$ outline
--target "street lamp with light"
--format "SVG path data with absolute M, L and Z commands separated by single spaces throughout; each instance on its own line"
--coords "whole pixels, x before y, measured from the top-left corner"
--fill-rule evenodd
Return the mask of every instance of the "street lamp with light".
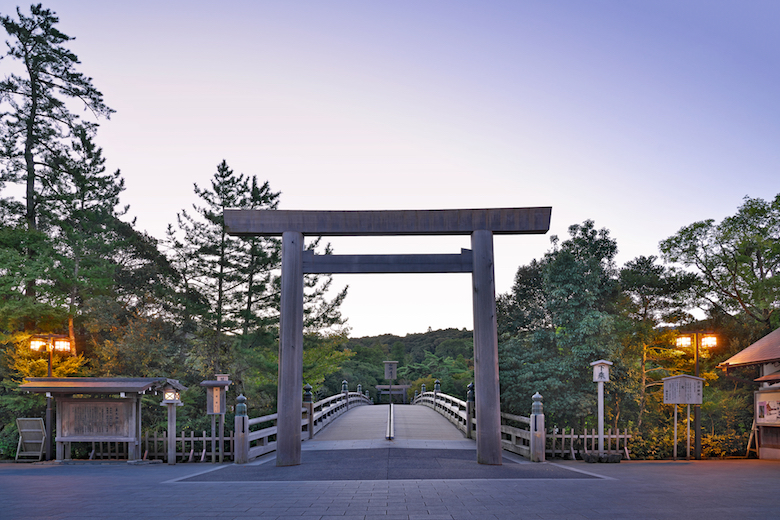
M 54 334 L 41 334 L 32 336 L 30 343 L 30 348 L 35 351 L 40 351 L 44 349 L 48 352 L 48 366 L 47 377 L 51 378 L 53 373 L 52 367 L 53 363 L 53 352 L 71 352 L 71 342 L 69 336 Z M 52 460 L 52 396 L 48 391 L 46 395 L 47 399 L 46 416 L 45 422 L 46 424 L 46 460 Z
M 694 347 L 694 376 L 699 377 L 699 350 L 700 346 L 709 348 L 717 345 L 717 338 L 712 332 L 681 332 L 676 339 L 676 346 L 682 348 Z M 694 456 L 696 460 L 701 460 L 701 439 L 700 416 L 700 405 L 694 404 L 694 419 L 695 441 Z
M 53 377 L 52 373 L 53 355 L 53 351 L 62 352 L 71 352 L 71 342 L 69 337 L 65 335 L 49 334 L 42 334 L 40 335 L 34 335 L 30 341 L 30 348 L 35 351 L 40 351 L 44 349 L 48 352 L 48 373 L 47 377 Z

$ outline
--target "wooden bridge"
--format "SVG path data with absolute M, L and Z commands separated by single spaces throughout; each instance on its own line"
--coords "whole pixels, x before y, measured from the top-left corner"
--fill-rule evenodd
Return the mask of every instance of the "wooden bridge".
M 314 450 L 395 447 L 458 449 L 475 449 L 476 425 L 474 418 L 474 404 L 440 392 L 426 392 L 416 397 L 413 405 L 367 405 L 371 402 L 360 392 L 344 392 L 316 402 L 304 402 L 301 421 L 302 450 Z M 595 450 L 596 431 L 575 434 L 572 430 L 550 433 L 545 433 L 544 414 L 533 414 L 529 417 L 501 413 L 501 441 L 503 450 L 518 454 L 536 462 L 544 461 L 546 455 L 576 458 L 575 453 L 586 454 Z M 245 416 L 236 415 L 235 462 L 243 463 L 276 450 L 276 414 L 252 419 Z M 627 441 L 630 436 L 627 432 L 614 434 L 609 430 L 606 437 L 606 453 L 628 457 Z

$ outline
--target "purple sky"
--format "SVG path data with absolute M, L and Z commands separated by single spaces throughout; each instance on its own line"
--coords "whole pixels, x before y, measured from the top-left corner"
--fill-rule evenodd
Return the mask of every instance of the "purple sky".
M 124 198 L 141 227 L 159 238 L 178 212 L 195 202 L 191 183 L 206 184 L 223 158 L 237 172 L 258 176 L 281 194 L 282 209 L 420 209 L 535 206 L 553 206 L 552 233 L 566 238 L 568 226 L 591 218 L 618 240 L 620 265 L 637 256 L 658 254 L 658 242 L 694 221 L 733 215 L 745 196 L 769 199 L 780 193 L 780 29 L 780 4 L 775 1 L 722 2 L 714 1 L 387 1 L 245 2 L 56 0 L 43 3 L 60 14 L 60 29 L 77 39 L 70 45 L 116 114 L 100 126 L 99 139 L 111 169 L 121 168 L 128 186 Z M 340 275 L 335 285 L 350 284 L 350 296 L 342 308 L 354 335 L 421 332 L 431 327 L 472 327 L 469 275 Z M 467 237 L 435 239 L 332 239 L 336 253 L 456 252 L 470 244 Z M 549 236 L 496 238 L 497 291 L 507 292 L 517 267 L 541 256 L 549 249 Z

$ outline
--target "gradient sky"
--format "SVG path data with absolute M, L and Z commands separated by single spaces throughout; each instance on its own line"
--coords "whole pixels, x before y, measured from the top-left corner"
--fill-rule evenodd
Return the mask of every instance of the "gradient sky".
M 780 193 L 780 6 L 777 1 L 594 0 L 484 1 L 155 1 L 55 0 L 43 3 L 60 15 L 60 30 L 77 38 L 70 45 L 116 115 L 101 124 L 98 136 L 110 169 L 121 169 L 128 186 L 123 198 L 140 227 L 160 239 L 178 211 L 195 203 L 193 182 L 205 187 L 223 158 L 236 171 L 266 180 L 281 194 L 281 209 L 418 209 L 553 206 L 552 226 L 549 236 L 497 236 L 495 244 L 497 293 L 509 290 L 516 268 L 547 252 L 551 234 L 566 238 L 568 226 L 591 219 L 618 241 L 620 265 L 640 255 L 658 255 L 658 243 L 694 221 L 733 215 L 745 196 L 769 199 Z M 342 309 L 354 336 L 424 331 L 428 328 L 472 327 L 470 276 L 448 275 L 337 275 L 335 286 L 351 285 Z M 333 238 L 335 253 L 454 253 L 469 245 L 469 237 L 427 238 Z M 0 12 L 8 14 L 13 3 L 4 0 Z

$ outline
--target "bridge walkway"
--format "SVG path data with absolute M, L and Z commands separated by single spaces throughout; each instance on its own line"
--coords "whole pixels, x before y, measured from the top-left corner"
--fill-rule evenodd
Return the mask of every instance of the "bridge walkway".
M 388 411 L 388 405 L 358 406 L 339 417 L 317 434 L 312 441 L 304 442 L 302 450 L 350 449 L 400 447 L 417 448 L 464 449 L 475 449 L 475 441 L 468 439 L 444 417 L 428 407 L 409 405 L 394 405 L 395 435 L 392 441 L 386 440 L 386 431 Z

